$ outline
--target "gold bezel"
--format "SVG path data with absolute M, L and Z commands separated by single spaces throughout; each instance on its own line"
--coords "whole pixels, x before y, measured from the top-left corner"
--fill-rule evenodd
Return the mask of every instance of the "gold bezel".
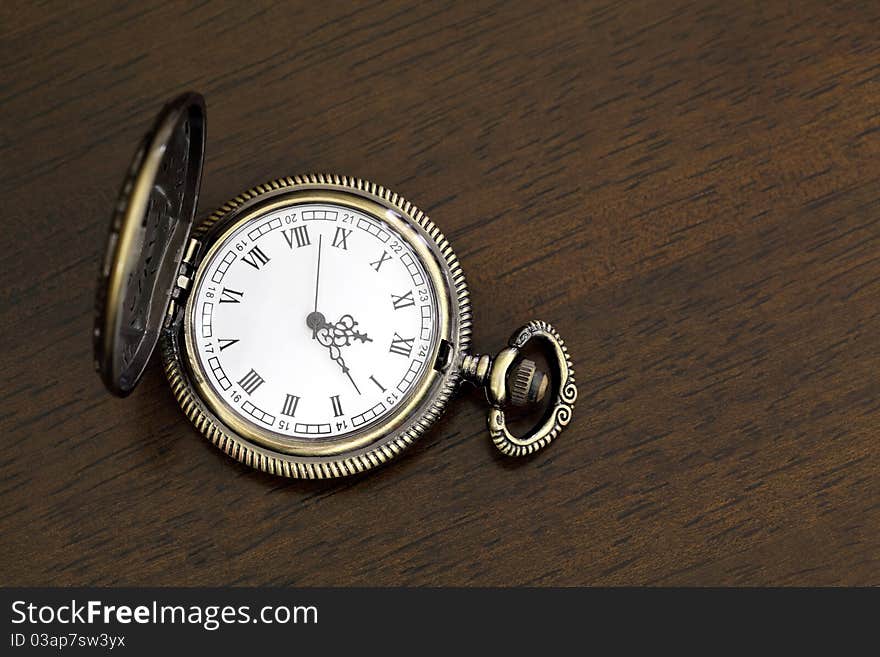
M 207 372 L 194 347 L 195 341 L 193 317 L 196 293 L 204 278 L 206 268 L 199 267 L 191 285 L 191 291 L 183 314 L 184 338 L 183 354 L 197 390 L 213 411 L 224 423 L 240 435 L 272 450 L 303 456 L 317 456 L 341 454 L 366 446 L 403 424 L 407 416 L 424 400 L 430 389 L 442 375 L 430 366 L 435 362 L 443 339 L 448 341 L 449 313 L 448 286 L 436 257 L 423 237 L 397 213 L 386 213 L 388 207 L 368 198 L 326 189 L 295 189 L 268 196 L 229 217 L 222 230 L 212 237 L 211 245 L 201 258 L 201 262 L 209 262 L 224 244 L 228 237 L 243 225 L 263 215 L 296 205 L 312 203 L 326 203 L 354 209 L 387 224 L 410 245 L 422 263 L 431 282 L 432 295 L 437 299 L 438 323 L 434 340 L 418 385 L 408 392 L 387 419 L 377 421 L 361 429 L 350 432 L 341 438 L 324 441 L 309 441 L 277 433 L 243 420 L 238 414 L 234 413 L 207 380 Z
M 364 471 L 387 461 L 411 444 L 438 418 L 445 408 L 460 379 L 460 362 L 469 345 L 471 319 L 468 290 L 457 259 L 444 236 L 422 211 L 390 190 L 364 180 L 335 176 L 313 175 L 280 179 L 251 189 L 225 204 L 197 228 L 194 235 L 205 242 L 206 249 L 197 266 L 191 290 L 195 290 L 203 273 L 200 266 L 231 231 L 243 223 L 276 207 L 297 203 L 319 201 L 338 203 L 355 208 L 391 225 L 416 251 L 432 281 L 439 308 L 437 335 L 429 363 L 434 363 L 443 340 L 450 346 L 448 365 L 444 372 L 428 369 L 421 382 L 386 420 L 342 440 L 316 444 L 281 436 L 249 425 L 229 411 L 202 377 L 200 364 L 188 346 L 191 342 L 192 296 L 170 330 L 164 336 L 162 350 L 166 373 L 175 396 L 188 417 L 210 441 L 238 460 L 267 472 L 297 478 L 320 478 L 342 476 Z

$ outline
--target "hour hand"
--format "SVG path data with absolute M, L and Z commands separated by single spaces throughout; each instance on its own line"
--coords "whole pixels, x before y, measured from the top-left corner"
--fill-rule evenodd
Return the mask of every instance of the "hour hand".
M 333 360 L 339 365 L 343 373 L 348 377 L 359 396 L 361 393 L 351 374 L 350 370 L 347 366 L 338 347 L 331 344 L 328 348 L 332 360 Z
M 366 333 L 361 333 L 354 328 L 359 324 L 349 313 L 341 317 L 334 325 L 336 334 L 344 337 L 346 347 L 353 340 L 358 340 L 364 343 L 373 341 Z
M 346 375 L 355 389 L 358 395 L 361 395 L 361 392 L 358 387 L 356 383 L 351 375 L 349 368 L 345 368 L 344 371 Z

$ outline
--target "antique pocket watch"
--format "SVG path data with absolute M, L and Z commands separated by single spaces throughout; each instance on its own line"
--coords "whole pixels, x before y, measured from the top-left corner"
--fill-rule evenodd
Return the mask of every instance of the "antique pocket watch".
M 547 322 L 531 321 L 513 334 L 507 347 L 494 357 L 469 353 L 471 314 L 465 277 L 446 238 L 423 212 L 391 190 L 359 179 L 326 174 L 279 179 L 239 194 L 193 229 L 205 148 L 205 106 L 202 96 L 189 92 L 167 103 L 138 149 L 118 201 L 99 278 L 94 335 L 95 365 L 109 391 L 125 397 L 138 383 L 157 343 L 171 388 L 186 416 L 213 444 L 241 462 L 270 473 L 297 478 L 339 477 L 365 471 L 396 457 L 436 421 L 463 380 L 485 388 L 489 403 L 488 426 L 493 442 L 504 455 L 523 456 L 545 447 L 569 423 L 577 393 L 571 363 L 561 337 Z M 537 425 L 520 438 L 509 430 L 504 408 L 538 401 L 548 392 L 553 395 Z M 542 373 L 520 351 L 533 339 L 547 357 L 549 374 Z

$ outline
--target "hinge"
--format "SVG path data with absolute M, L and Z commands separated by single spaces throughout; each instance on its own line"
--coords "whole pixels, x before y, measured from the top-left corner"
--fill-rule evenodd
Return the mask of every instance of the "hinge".
M 166 327 L 172 323 L 177 314 L 179 308 L 184 304 L 191 285 L 195 267 L 194 264 L 201 247 L 201 242 L 195 238 L 191 238 L 188 243 L 182 259 L 179 266 L 177 278 L 173 287 L 166 317 L 165 322 Z

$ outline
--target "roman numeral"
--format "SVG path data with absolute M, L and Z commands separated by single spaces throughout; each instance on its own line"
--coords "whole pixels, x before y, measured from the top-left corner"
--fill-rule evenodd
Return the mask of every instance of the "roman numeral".
M 376 378 L 372 375 L 368 378 L 380 389 L 380 391 L 384 393 L 387 389 L 381 385 Z
M 383 253 L 379 260 L 369 263 L 371 267 L 375 269 L 376 272 L 379 272 L 381 266 L 386 260 L 390 260 L 391 256 L 384 250 Z
M 413 291 L 409 290 L 405 295 L 399 296 L 392 293 L 391 296 L 393 305 L 396 310 L 415 305 L 413 295 Z
M 238 383 L 247 394 L 252 395 L 261 384 L 265 381 L 255 370 L 251 369 Z
M 339 417 L 343 415 L 342 407 L 339 399 L 339 395 L 335 395 L 330 397 L 331 403 L 332 403 L 333 411 L 335 417 Z
M 282 414 L 292 417 L 294 416 L 300 398 L 296 395 L 286 394 L 285 402 L 281 411 Z
M 243 296 L 243 292 L 238 291 L 230 289 L 223 287 L 221 294 L 220 303 L 240 303 L 241 299 Z
M 219 339 L 219 346 L 220 352 L 240 341 L 237 339 Z
M 405 339 L 396 332 L 395 332 L 389 351 L 390 353 L 394 353 L 408 357 L 410 356 L 415 338 Z
M 341 248 L 347 250 L 347 245 L 346 241 L 348 236 L 353 232 L 351 229 L 345 229 L 341 227 L 336 227 L 336 231 L 332 243 L 333 247 Z
M 269 262 L 270 258 L 257 246 L 254 246 L 246 255 L 242 256 L 242 260 L 251 266 L 258 270 L 264 265 Z
M 308 232 L 308 227 L 304 225 L 303 225 L 287 229 L 283 231 L 284 236 L 290 247 L 292 250 L 295 241 L 298 248 L 311 244 Z

